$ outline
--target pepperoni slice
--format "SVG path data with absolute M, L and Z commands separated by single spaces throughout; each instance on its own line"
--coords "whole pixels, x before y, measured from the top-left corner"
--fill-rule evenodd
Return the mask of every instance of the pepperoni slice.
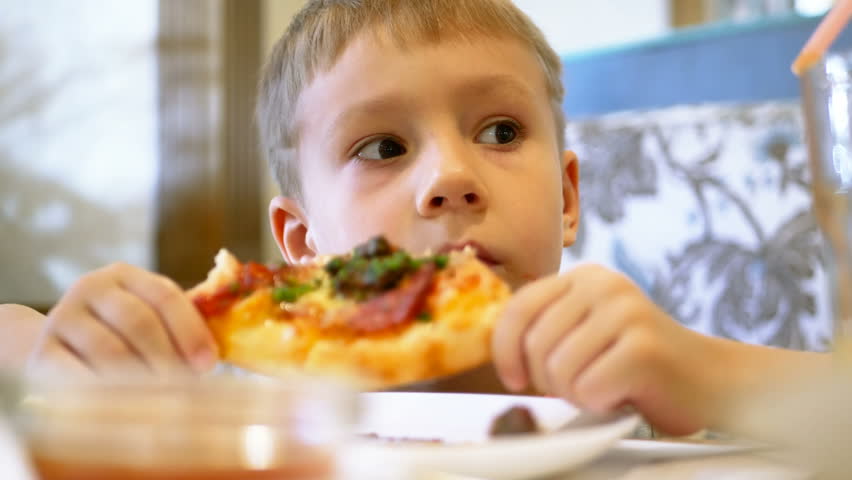
M 356 312 L 349 319 L 349 325 L 353 330 L 363 333 L 376 332 L 412 321 L 414 317 L 422 308 L 429 290 L 436 267 L 431 262 L 424 265 L 411 275 L 408 282 L 398 288 L 390 290 L 360 305 Z
M 218 315 L 227 311 L 236 300 L 232 294 L 227 293 L 222 290 L 209 295 L 200 295 L 194 298 L 193 302 L 200 314 L 205 318 L 209 318 Z
M 287 276 L 288 272 L 298 267 L 283 266 L 275 269 L 271 269 L 263 264 L 252 262 L 247 262 L 241 266 L 234 283 L 222 286 L 212 294 L 206 295 L 200 295 L 193 300 L 196 307 L 203 317 L 207 318 L 224 313 L 237 301 L 244 296 L 249 294 L 260 288 L 272 286 Z

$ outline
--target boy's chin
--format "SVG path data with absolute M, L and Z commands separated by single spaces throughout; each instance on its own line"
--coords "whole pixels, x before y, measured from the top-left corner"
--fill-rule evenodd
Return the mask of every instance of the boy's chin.
M 502 264 L 491 264 L 487 267 L 502 279 L 508 284 L 512 291 L 514 291 L 533 280 L 533 278 L 525 279 L 518 275 L 510 271 Z

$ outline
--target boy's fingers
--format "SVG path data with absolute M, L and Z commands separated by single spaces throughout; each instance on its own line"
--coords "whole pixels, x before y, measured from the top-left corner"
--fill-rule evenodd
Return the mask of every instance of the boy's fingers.
M 614 299 L 591 311 L 585 321 L 577 326 L 570 336 L 564 339 L 545 361 L 550 384 L 554 386 L 554 393 L 565 398 L 576 398 L 574 388 L 575 381 L 584 369 L 591 367 L 605 351 L 615 343 L 623 332 L 626 317 L 625 300 Z
M 550 376 L 547 371 L 547 360 L 550 355 L 564 339 L 584 321 L 584 317 L 589 313 L 589 306 L 578 298 L 579 289 L 569 294 L 565 294 L 552 303 L 533 323 L 528 329 L 523 340 L 528 373 L 533 385 L 540 393 L 553 393 L 556 386 L 550 383 Z
M 117 371 L 125 372 L 129 369 L 138 370 L 146 367 L 142 359 L 125 344 L 110 328 L 103 324 L 88 312 L 80 311 L 73 315 L 74 322 L 60 321 L 54 322 L 54 333 L 60 342 L 65 344 L 79 356 L 83 362 L 89 366 L 99 374 L 107 374 Z
M 28 373 L 40 377 L 46 377 L 55 376 L 65 378 L 69 376 L 76 378 L 95 378 L 95 373 L 73 353 L 70 351 L 54 337 L 51 336 L 45 339 L 44 343 L 39 350 L 30 360 L 27 367 Z
M 178 349 L 193 367 L 200 371 L 205 371 L 215 365 L 218 356 L 215 342 L 203 319 L 187 296 L 174 282 L 164 277 L 140 270 L 122 272 L 122 285 L 130 292 L 142 299 L 156 311 L 166 326 L 173 342 L 177 345 Z
M 640 378 L 632 364 L 636 361 L 632 354 L 629 342 L 622 338 L 618 340 L 598 356 L 595 361 L 580 373 L 575 380 L 571 389 L 570 399 L 580 407 L 601 413 L 615 408 L 629 400 L 630 393 L 635 387 Z
M 659 346 L 648 334 L 640 333 L 623 337 L 591 366 L 579 375 L 574 386 L 576 401 L 581 407 L 600 412 L 613 410 L 624 404 L 630 404 L 640 411 L 646 421 L 668 434 L 680 436 L 690 434 L 706 426 L 706 422 L 694 409 L 702 399 L 690 398 L 694 391 L 690 389 L 686 397 L 677 393 L 678 383 L 654 380 L 665 371 L 654 367 L 653 357 L 658 354 Z
M 570 279 L 566 276 L 554 276 L 534 283 L 520 289 L 510 301 L 496 325 L 492 340 L 492 349 L 494 353 L 494 362 L 500 377 L 508 389 L 518 391 L 526 387 L 529 381 L 524 363 L 524 352 L 523 337 L 527 329 L 540 313 L 546 309 L 549 305 L 570 289 Z
M 137 297 L 116 286 L 91 302 L 91 308 L 101 321 L 106 324 L 120 335 L 125 343 L 144 359 L 154 372 L 163 373 L 175 370 L 184 363 L 179 353 L 170 339 L 165 327 L 156 312 L 148 305 Z

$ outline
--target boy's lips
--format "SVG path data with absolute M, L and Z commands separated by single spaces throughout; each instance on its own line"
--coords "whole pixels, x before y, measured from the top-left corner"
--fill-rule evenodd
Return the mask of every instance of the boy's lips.
M 489 266 L 496 266 L 501 264 L 487 249 L 480 244 L 474 241 L 463 241 L 463 242 L 447 244 L 440 248 L 439 252 L 444 253 L 456 250 L 460 251 L 468 247 L 474 250 L 478 259 Z

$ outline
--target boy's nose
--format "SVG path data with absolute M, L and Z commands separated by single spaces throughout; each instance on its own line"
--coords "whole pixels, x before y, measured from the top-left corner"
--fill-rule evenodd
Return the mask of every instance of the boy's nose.
M 463 169 L 455 169 L 450 172 L 444 171 L 437 174 L 422 192 L 417 200 L 419 213 L 424 216 L 435 216 L 447 211 L 465 211 L 474 212 L 484 210 L 487 205 L 485 190 L 479 181 L 470 172 Z

